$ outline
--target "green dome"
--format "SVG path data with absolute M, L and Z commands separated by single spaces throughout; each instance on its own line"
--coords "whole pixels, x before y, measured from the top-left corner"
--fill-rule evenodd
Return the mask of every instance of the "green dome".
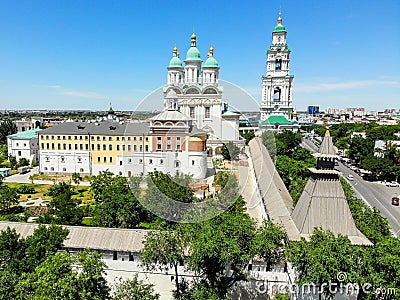
M 187 52 L 186 59 L 186 60 L 195 61 L 201 61 L 200 53 L 197 47 L 193 46 L 191 46 Z
M 219 67 L 217 60 L 212 56 L 208 57 L 204 65 L 202 66 L 205 67 Z
M 181 68 L 183 67 L 181 59 L 178 57 L 175 56 L 171 58 L 169 65 L 169 67 L 177 67 Z
M 279 24 L 275 27 L 274 32 L 281 32 L 286 31 L 285 27 L 283 25 Z

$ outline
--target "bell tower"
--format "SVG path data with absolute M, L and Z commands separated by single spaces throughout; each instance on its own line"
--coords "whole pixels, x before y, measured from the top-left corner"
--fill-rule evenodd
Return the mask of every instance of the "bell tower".
M 280 12 L 276 25 L 272 34 L 272 42 L 267 52 L 266 74 L 262 76 L 262 99 L 260 109 L 261 116 L 260 121 L 263 121 L 272 115 L 283 115 L 286 119 L 291 120 L 293 112 L 292 96 L 293 94 L 293 81 L 294 75 L 290 75 L 290 57 L 291 51 L 287 44 L 286 38 L 287 34 L 286 28 L 282 24 L 282 18 Z

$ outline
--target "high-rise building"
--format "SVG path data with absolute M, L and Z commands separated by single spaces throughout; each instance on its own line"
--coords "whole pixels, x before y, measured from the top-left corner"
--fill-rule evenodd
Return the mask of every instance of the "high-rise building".
M 267 52 L 266 74 L 262 76 L 262 97 L 260 109 L 260 126 L 269 129 L 281 129 L 286 128 L 291 129 L 296 123 L 292 121 L 295 114 L 292 102 L 293 92 L 293 81 L 294 75 L 290 75 L 290 57 L 291 51 L 286 41 L 287 33 L 286 28 L 282 24 L 282 18 L 280 12 L 277 23 L 272 34 L 272 42 Z

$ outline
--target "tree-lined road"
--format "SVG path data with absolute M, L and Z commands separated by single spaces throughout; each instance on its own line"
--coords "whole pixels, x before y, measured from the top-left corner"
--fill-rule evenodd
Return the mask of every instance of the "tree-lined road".
M 400 196 L 400 187 L 387 187 L 383 183 L 364 181 L 359 175 L 340 163 L 337 169 L 342 172 L 344 177 L 350 174 L 354 176 L 354 180 L 349 182 L 357 194 L 367 203 L 371 206 L 378 208 L 382 215 L 387 218 L 394 234 L 398 236 L 400 232 L 400 206 L 393 206 L 391 203 L 392 196 Z M 318 151 L 318 147 L 311 141 L 307 139 L 303 139 L 302 147 L 314 152 Z

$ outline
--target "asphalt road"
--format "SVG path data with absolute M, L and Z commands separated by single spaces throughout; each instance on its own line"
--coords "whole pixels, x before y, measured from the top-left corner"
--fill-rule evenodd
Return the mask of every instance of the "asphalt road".
M 350 174 L 354 176 L 354 181 L 348 181 L 360 198 L 364 200 L 369 206 L 378 208 L 383 216 L 387 218 L 390 225 L 395 236 L 399 236 L 400 230 L 400 206 L 395 206 L 391 205 L 391 200 L 393 196 L 400 196 L 400 187 L 389 187 L 379 182 L 374 182 L 364 181 L 359 175 L 340 163 L 338 167 L 336 167 L 345 177 Z M 314 152 L 318 150 L 318 146 L 314 145 L 310 140 L 304 138 L 302 146 Z

